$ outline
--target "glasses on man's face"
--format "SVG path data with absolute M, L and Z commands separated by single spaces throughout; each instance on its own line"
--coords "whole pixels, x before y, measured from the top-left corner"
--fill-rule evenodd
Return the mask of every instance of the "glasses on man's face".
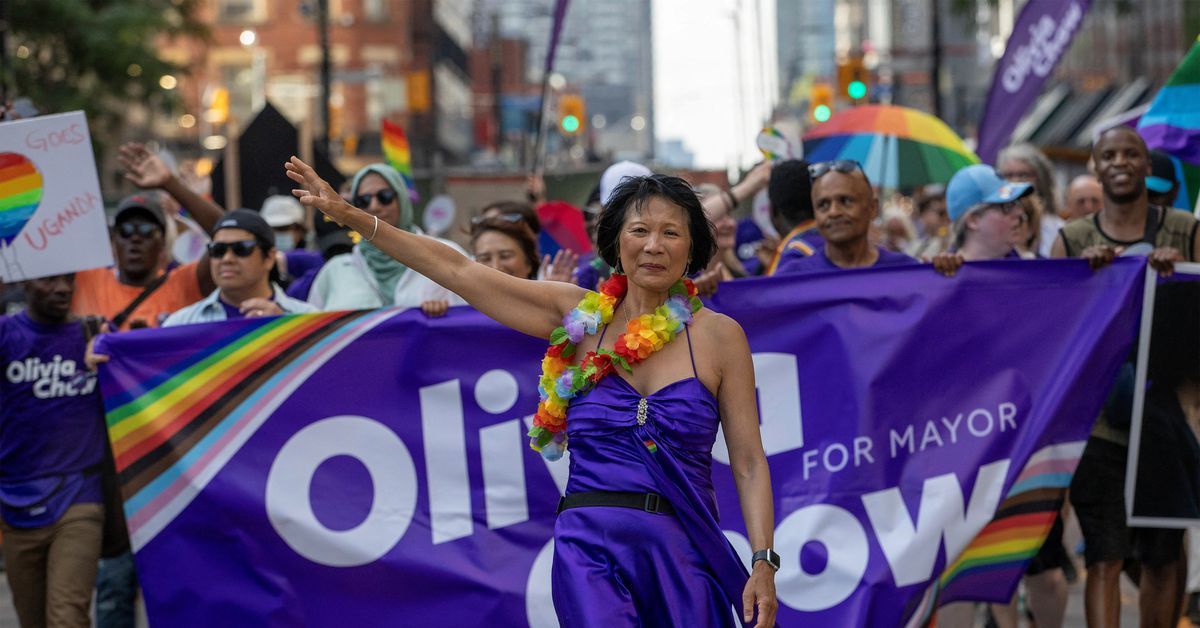
M 854 160 L 832 160 L 810 165 L 809 168 L 810 179 L 814 181 L 824 175 L 832 171 L 848 174 L 858 171 L 862 172 L 862 168 L 860 163 Z
M 236 257 L 247 257 L 259 246 L 255 240 L 240 240 L 242 241 L 224 242 L 210 242 L 207 246 L 210 256 L 215 259 L 220 259 L 224 257 L 227 252 L 232 251 Z
M 149 222 L 133 221 L 121 222 L 116 227 L 118 236 L 124 239 L 129 239 L 137 235 L 143 238 L 149 238 L 160 232 L 161 228 L 157 225 Z
M 518 223 L 525 220 L 525 216 L 519 213 L 502 213 L 504 214 L 484 215 L 476 216 L 471 219 L 472 225 L 477 225 L 494 220 L 512 223 Z
M 393 202 L 396 198 L 396 192 L 389 188 L 384 188 L 373 194 L 360 194 L 354 197 L 353 204 L 360 209 L 368 209 L 372 198 L 376 199 L 380 205 L 387 205 Z

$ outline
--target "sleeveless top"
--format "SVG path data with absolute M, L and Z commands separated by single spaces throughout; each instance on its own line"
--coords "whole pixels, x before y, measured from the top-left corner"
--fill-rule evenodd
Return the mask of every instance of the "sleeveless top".
M 1171 247 L 1177 249 L 1186 260 L 1192 261 L 1196 252 L 1192 250 L 1197 227 L 1200 223 L 1190 214 L 1180 210 L 1151 205 L 1147 215 L 1147 224 L 1143 237 L 1137 240 L 1129 241 L 1118 240 L 1105 233 L 1100 226 L 1099 213 L 1072 220 L 1060 230 L 1067 257 L 1078 257 L 1084 249 L 1095 245 L 1128 246 L 1142 242 L 1152 243 L 1156 247 Z

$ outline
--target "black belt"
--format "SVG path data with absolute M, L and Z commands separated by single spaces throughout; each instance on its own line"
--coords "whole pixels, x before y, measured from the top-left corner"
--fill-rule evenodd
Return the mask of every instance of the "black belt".
M 653 493 L 593 491 L 569 494 L 561 498 L 558 506 L 557 513 L 573 508 L 599 506 L 621 507 L 644 511 L 652 514 L 675 515 L 675 510 L 670 503 L 659 494 Z

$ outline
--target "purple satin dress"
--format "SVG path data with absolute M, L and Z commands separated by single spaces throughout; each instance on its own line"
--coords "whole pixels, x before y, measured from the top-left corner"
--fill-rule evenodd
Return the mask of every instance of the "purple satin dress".
M 644 398 L 619 375 L 611 374 L 584 395 L 573 399 L 569 407 L 570 474 L 566 494 L 593 491 L 653 492 L 662 495 L 676 510 L 675 517 L 619 507 L 580 507 L 562 511 L 555 524 L 555 552 L 552 570 L 552 593 L 559 620 L 563 627 L 680 626 L 737 626 L 731 606 L 741 610 L 741 595 L 749 575 L 717 525 L 717 508 L 711 478 L 711 451 L 720 421 L 717 401 L 696 376 L 677 381 Z

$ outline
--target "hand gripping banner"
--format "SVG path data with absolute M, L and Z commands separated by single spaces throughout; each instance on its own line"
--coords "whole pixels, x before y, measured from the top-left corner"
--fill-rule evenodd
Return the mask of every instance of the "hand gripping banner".
M 113 357 L 100 374 L 109 427 L 150 621 L 165 626 L 371 626 L 420 625 L 556 626 L 549 583 L 554 512 L 570 461 L 548 463 L 527 447 L 525 434 L 537 402 L 536 379 L 544 341 L 506 330 L 472 310 L 458 307 L 443 319 L 426 319 L 418 310 L 337 312 L 131 332 L 103 337 L 100 349 Z M 777 549 L 784 562 L 777 581 L 781 625 L 897 625 L 922 623 L 935 604 L 961 599 L 1005 601 L 1050 527 L 1096 414 L 1135 334 L 1145 265 L 1140 259 L 1122 259 L 1095 273 L 1082 261 L 971 263 L 950 279 L 924 265 L 723 283 L 711 306 L 742 323 L 754 354 L 763 437 L 774 486 Z M 713 472 L 725 534 L 745 560 L 750 554 L 722 435 L 718 435 Z

